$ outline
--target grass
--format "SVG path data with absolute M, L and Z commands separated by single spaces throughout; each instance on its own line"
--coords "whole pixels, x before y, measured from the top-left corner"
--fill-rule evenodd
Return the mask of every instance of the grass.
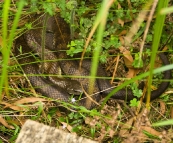
M 165 15 L 161 15 L 163 16 L 158 16 L 156 19 L 154 32 L 154 36 L 152 46 L 152 52 L 150 64 L 150 75 L 148 79 L 148 84 L 149 84 L 148 88 L 147 99 L 147 105 L 149 108 L 150 96 L 151 92 L 151 88 L 150 88 L 152 83 L 153 73 L 154 65 L 156 57 L 156 54 L 158 50 L 159 45 L 162 32 L 164 24 L 165 19 Z M 159 11 L 163 8 L 167 7 L 168 5 L 168 1 L 161 1 L 163 2 L 159 2 L 158 5 L 158 11 Z
M 164 32 L 165 15 L 160 15 L 160 9 L 168 7 L 168 0 L 163 1 L 159 1 L 158 5 L 156 18 L 154 26 L 154 31 L 151 27 L 148 34 L 154 33 L 153 39 L 148 41 L 152 43 L 152 51 L 150 63 L 150 71 L 144 73 L 134 77 L 131 79 L 126 81 L 115 89 L 106 97 L 102 103 L 102 108 L 89 110 L 83 107 L 64 102 L 60 102 L 61 105 L 67 109 L 72 108 L 72 112 L 65 113 L 65 111 L 57 109 L 57 105 L 50 105 L 54 100 L 41 97 L 37 98 L 31 98 L 34 94 L 30 89 L 23 85 L 23 80 L 18 83 L 8 82 L 11 78 L 15 80 L 8 72 L 9 67 L 8 64 L 9 62 L 11 49 L 13 44 L 13 40 L 17 37 L 16 30 L 21 15 L 24 10 L 25 0 L 20 0 L 17 4 L 17 11 L 14 15 L 10 15 L 11 13 L 9 9 L 10 5 L 10 0 L 6 0 L 1 6 L 3 6 L 2 29 L 2 40 L 1 49 L 3 60 L 0 83 L 0 95 L 5 94 L 1 102 L 0 112 L 2 116 L 0 123 L 6 122 L 0 128 L 3 134 L 0 134 L 1 140 L 10 142 L 14 142 L 15 139 L 20 130 L 21 124 L 28 118 L 39 121 L 52 126 L 61 127 L 64 122 L 73 127 L 71 132 L 75 132 L 79 135 L 87 136 L 89 138 L 97 139 L 101 141 L 106 140 L 113 142 L 119 142 L 124 138 L 116 137 L 116 132 L 120 130 L 119 126 L 123 126 L 127 124 L 127 122 L 122 122 L 126 119 L 128 107 L 120 107 L 119 103 L 115 107 L 118 112 L 114 112 L 115 109 L 109 109 L 105 104 L 115 92 L 136 81 L 141 80 L 148 76 L 148 94 L 150 96 L 153 75 L 173 68 L 173 64 L 159 68 L 154 69 L 154 65 L 156 54 L 158 51 L 159 43 L 163 43 L 166 38 L 164 40 L 163 30 Z M 74 27 L 74 30 L 82 30 L 78 33 L 83 39 L 87 39 L 86 46 L 86 51 L 85 55 L 89 55 L 93 54 L 91 73 L 91 84 L 94 82 L 99 60 L 105 63 L 104 59 L 107 59 L 109 55 L 107 45 L 114 48 L 118 45 L 122 44 L 119 40 L 118 34 L 123 30 L 127 31 L 130 25 L 125 23 L 124 26 L 118 26 L 121 24 L 116 21 L 122 19 L 131 18 L 142 10 L 137 8 L 143 4 L 148 4 L 147 1 L 142 1 L 133 3 L 134 9 L 129 10 L 130 6 L 128 7 L 122 3 L 119 3 L 123 8 L 118 9 L 117 11 L 118 3 L 112 0 L 108 5 L 107 0 L 103 0 L 103 2 L 96 5 L 82 2 L 79 3 L 79 9 L 75 10 L 77 18 L 82 17 L 79 19 L 78 27 Z M 38 10 L 37 6 L 44 10 L 47 13 L 52 15 L 55 11 L 55 4 L 65 11 L 61 11 L 61 14 L 66 20 L 70 22 L 69 18 L 71 14 L 69 9 L 67 9 L 64 1 L 60 3 L 48 3 L 46 2 L 31 4 L 32 9 L 28 9 L 29 13 L 34 13 Z M 77 47 L 77 45 L 84 45 L 85 40 L 77 39 L 78 44 L 74 45 L 73 48 L 75 48 L 80 52 L 81 47 Z M 9 16 L 13 16 L 14 20 L 10 30 L 8 31 L 7 27 L 9 20 Z M 172 125 L 172 121 L 171 122 L 156 125 Z M 27 101 L 20 101 L 23 99 L 23 95 L 27 96 Z M 134 38 L 136 39 L 140 38 L 141 34 L 137 33 L 133 33 L 139 36 Z M 151 103 L 150 103 L 148 95 L 147 105 L 149 107 Z M 13 90 L 17 98 L 12 96 Z M 165 104 L 167 107 L 167 101 L 169 101 L 169 96 Z M 170 115 L 165 115 L 166 120 Z M 121 113 L 121 108 L 125 109 Z M 98 9 L 97 12 L 92 9 Z M 47 101 L 43 103 L 42 99 Z M 111 30 L 112 26 L 115 31 Z M 114 133 L 113 137 L 110 133 Z M 91 94 L 93 89 L 90 89 Z M 133 18 L 130 22 L 135 20 Z M 19 106 L 21 110 L 19 113 Z M 171 56 L 173 55 L 168 51 Z M 87 31 L 83 30 L 87 28 Z M 154 123 L 156 120 L 154 117 Z M 97 31 L 96 34 L 93 32 Z M 13 72 L 16 73 L 15 69 Z M 7 98 L 5 101 L 4 97 Z M 89 35 L 90 29 L 91 33 Z
M 19 3 L 18 7 L 18 11 L 15 16 L 12 27 L 10 31 L 9 39 L 7 37 L 8 33 L 7 28 L 8 23 L 9 11 L 10 0 L 6 0 L 3 6 L 3 10 L 2 25 L 2 45 L 3 47 L 1 51 L 2 52 L 3 60 L 3 66 L 1 75 L 0 84 L 0 96 L 2 100 L 1 93 L 2 95 L 2 90 L 5 84 L 5 89 L 7 96 L 8 94 L 8 72 L 7 67 L 8 69 L 8 64 L 10 52 L 13 42 L 13 41 L 15 34 L 15 30 L 16 30 L 19 19 L 24 5 L 24 0 L 21 0 Z M 8 39 L 8 41 L 6 40 Z

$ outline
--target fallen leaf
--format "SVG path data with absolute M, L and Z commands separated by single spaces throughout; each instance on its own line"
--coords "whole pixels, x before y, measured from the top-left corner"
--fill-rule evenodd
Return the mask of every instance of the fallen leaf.
M 168 49 L 167 45 L 165 45 L 162 51 L 167 51 L 169 48 Z
M 126 76 L 126 78 L 131 78 L 135 77 L 139 70 L 138 69 L 130 68 L 129 69 L 129 70 Z
M 25 109 L 16 105 L 10 104 L 5 102 L 1 102 L 0 104 L 5 105 L 4 109 L 5 108 L 9 108 L 17 111 L 23 111 Z
M 138 70 L 134 69 L 132 65 L 133 63 L 133 57 L 131 55 L 130 51 L 125 48 L 125 47 L 122 46 L 120 47 L 119 48 L 121 52 L 122 54 L 123 52 L 124 61 L 127 68 L 128 66 L 129 70 L 126 76 L 127 78 L 131 78 L 135 76 L 136 76 L 136 75 L 138 72 Z
M 123 28 L 124 24 L 124 21 L 123 20 L 119 18 L 118 21 L 118 22 Z
M 0 123 L 4 125 L 6 127 L 10 129 L 15 129 L 15 128 L 7 123 L 5 119 L 1 116 L 0 117 Z
M 119 38 L 121 45 L 124 45 L 125 44 L 124 37 L 125 36 L 120 36 Z
M 125 47 L 122 46 L 120 47 L 119 48 L 121 52 L 122 54 L 123 52 L 124 60 L 126 67 L 130 68 L 134 67 L 132 65 L 133 61 L 133 57 L 131 55 L 130 51 L 125 48 Z
M 123 30 L 117 35 L 119 36 L 126 35 L 127 34 L 127 30 Z M 121 36 L 121 38 L 122 38 L 122 37 Z
M 46 101 L 48 100 L 41 98 L 30 97 L 32 98 L 24 98 L 15 102 L 14 103 L 14 104 L 18 104 L 31 103 L 41 101 L 41 102 Z

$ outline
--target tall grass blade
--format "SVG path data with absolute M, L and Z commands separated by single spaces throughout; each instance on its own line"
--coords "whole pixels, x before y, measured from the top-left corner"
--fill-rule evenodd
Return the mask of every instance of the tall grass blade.
M 17 13 L 16 11 L 15 17 L 13 23 L 12 30 L 11 28 L 9 37 L 7 37 L 8 31 L 7 27 L 10 5 L 11 0 L 6 0 L 3 6 L 3 10 L 2 25 L 2 38 L 3 42 L 2 51 L 1 50 L 3 58 L 2 71 L 0 81 L 0 99 L 2 99 L 1 95 L 3 88 L 5 82 L 5 90 L 8 95 L 8 64 L 10 52 L 13 42 L 14 37 L 15 35 L 15 31 L 17 27 L 18 22 L 25 2 L 25 0 L 20 0 L 18 4 Z
M 158 122 L 157 123 L 153 123 L 152 126 L 162 126 L 173 125 L 173 119 L 170 119 L 170 120 Z
M 152 52 L 150 62 L 150 72 L 148 80 L 148 90 L 147 95 L 146 106 L 149 107 L 150 97 L 151 91 L 151 87 L 153 75 L 154 66 L 155 60 L 159 45 L 162 32 L 164 24 L 165 19 L 165 15 L 160 15 L 159 13 L 161 9 L 168 6 L 168 0 L 163 0 L 165 1 L 159 1 L 158 4 L 157 12 L 158 12 L 156 19 L 154 30 L 154 34 L 152 46 Z
M 106 23 L 108 12 L 111 5 L 111 2 L 113 1 L 103 0 L 102 5 L 97 15 L 96 20 L 94 26 L 95 28 L 95 24 L 96 26 L 98 22 L 99 24 L 99 26 L 97 30 L 96 40 L 96 44 L 97 43 L 93 53 L 93 57 L 92 61 L 91 70 L 90 76 L 91 76 L 89 83 L 90 87 L 89 90 L 89 94 L 92 94 L 94 89 L 95 76 L 96 76 L 98 64 L 99 63 L 99 59 L 100 53 L 102 49 L 102 45 L 103 35 Z

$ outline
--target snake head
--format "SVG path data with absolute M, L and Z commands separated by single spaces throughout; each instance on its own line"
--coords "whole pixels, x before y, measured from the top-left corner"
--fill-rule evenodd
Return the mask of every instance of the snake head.
M 68 93 L 70 94 L 77 95 L 81 95 L 83 93 L 83 89 L 81 85 L 78 81 L 74 80 L 70 80 L 70 81 L 66 88 Z

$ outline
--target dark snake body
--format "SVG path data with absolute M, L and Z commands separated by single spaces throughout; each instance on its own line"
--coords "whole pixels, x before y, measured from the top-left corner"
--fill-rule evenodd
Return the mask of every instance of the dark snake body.
M 37 28 L 27 32 L 16 40 L 15 50 L 15 54 L 25 73 L 28 74 L 28 78 L 33 86 L 37 91 L 43 95 L 50 97 L 50 98 L 59 99 L 63 101 L 69 101 L 69 93 L 66 88 L 69 88 L 69 90 L 73 89 L 81 91 L 81 85 L 87 93 L 89 89 L 89 78 L 81 78 L 90 75 L 90 70 L 91 60 L 85 60 L 81 69 L 79 71 L 79 61 L 73 60 L 69 60 L 69 58 L 66 54 L 67 44 L 70 40 L 70 30 L 68 24 L 59 16 L 53 17 L 49 17 L 47 23 L 46 27 L 45 50 L 45 60 L 46 60 L 44 69 L 45 73 L 50 74 L 57 74 L 57 71 L 60 67 L 62 73 L 66 75 L 75 76 L 69 79 L 58 77 L 55 78 L 48 75 L 48 79 L 41 76 L 35 76 L 40 74 L 39 68 L 40 69 L 39 65 L 34 56 L 29 53 L 34 53 L 40 57 L 41 55 L 41 43 L 42 39 L 41 36 L 43 28 L 43 23 L 45 16 L 38 18 L 39 20 L 34 23 Z M 105 96 L 113 90 L 111 89 L 112 86 L 107 79 L 97 79 L 94 85 L 94 93 L 97 93 L 91 98 L 98 102 Z M 130 100 L 134 98 L 134 96 L 131 90 L 122 89 L 114 94 L 111 98 L 126 100 Z M 169 81 L 163 81 L 156 90 L 151 92 L 151 100 L 153 100 L 160 96 L 167 88 L 169 85 Z M 82 105 L 89 109 L 93 108 L 96 104 L 89 99 L 90 98 L 84 97 L 79 101 L 79 105 Z M 159 56 L 164 65 L 169 64 L 168 58 L 162 53 L 160 53 Z M 106 77 L 105 71 L 99 64 L 97 76 L 102 77 L 102 76 Z M 171 78 L 171 71 L 169 70 L 163 73 L 163 79 L 167 80 Z M 22 46 L 22 55 L 19 51 L 20 46 Z M 58 61 L 59 58 L 62 61 Z

